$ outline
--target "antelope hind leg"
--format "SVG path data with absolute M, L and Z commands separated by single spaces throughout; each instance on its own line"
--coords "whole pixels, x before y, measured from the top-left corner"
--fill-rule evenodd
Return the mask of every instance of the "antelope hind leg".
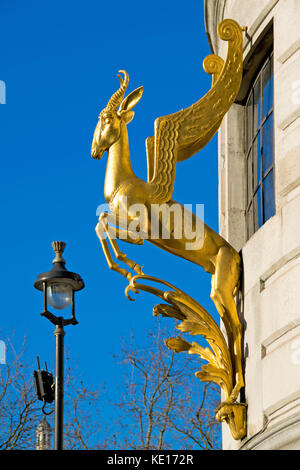
M 233 294 L 236 290 L 240 274 L 240 259 L 236 252 L 235 253 L 231 247 L 225 246 L 220 248 L 216 259 L 215 272 L 212 278 L 212 286 L 211 297 L 214 302 L 219 314 L 223 321 L 228 336 L 229 348 L 231 353 L 233 364 L 233 368 L 235 372 L 235 382 L 234 387 L 230 395 L 225 402 L 229 403 L 233 403 L 237 398 L 240 390 L 244 385 L 242 366 L 241 337 L 242 333 L 242 327 L 239 319 Z

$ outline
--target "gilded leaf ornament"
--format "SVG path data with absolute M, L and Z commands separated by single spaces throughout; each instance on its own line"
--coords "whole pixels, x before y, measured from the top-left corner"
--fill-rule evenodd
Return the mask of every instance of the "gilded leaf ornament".
M 156 305 L 153 309 L 153 315 L 173 318 L 181 322 L 175 327 L 183 333 L 202 336 L 210 346 L 205 348 L 195 341 L 189 342 L 180 336 L 165 340 L 166 346 L 177 353 L 182 352 L 199 355 L 202 359 L 208 362 L 200 371 L 195 372 L 196 377 L 205 382 L 214 382 L 222 389 L 224 400 L 217 409 L 216 416 L 217 420 L 228 422 L 234 438 L 239 439 L 245 436 L 246 412 L 246 404 L 233 402 L 230 398 L 233 388 L 233 366 L 226 340 L 220 328 L 208 312 L 197 301 L 178 288 L 163 280 L 148 275 L 137 275 L 132 277 L 125 291 L 127 297 L 132 300 L 129 296 L 130 290 L 136 293 L 143 291 L 150 293 L 169 303 Z M 163 290 L 153 286 L 138 282 L 139 281 L 151 281 L 165 286 L 169 290 Z M 239 421 L 235 421 L 237 416 Z

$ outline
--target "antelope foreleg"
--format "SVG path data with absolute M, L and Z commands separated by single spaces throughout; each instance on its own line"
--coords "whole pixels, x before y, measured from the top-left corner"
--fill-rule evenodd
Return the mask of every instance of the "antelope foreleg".
M 96 232 L 101 244 L 102 248 L 104 254 L 109 268 L 119 273 L 123 276 L 129 280 L 130 280 L 132 276 L 131 273 L 126 270 L 127 269 L 120 268 L 118 264 L 113 261 L 107 242 L 105 238 L 103 228 L 100 223 L 98 223 L 95 229 Z
M 110 231 L 111 236 L 111 231 L 115 231 L 111 238 L 116 238 L 131 244 L 138 245 L 142 245 L 145 238 L 137 237 L 135 233 L 130 232 L 127 228 L 128 221 L 127 219 L 123 219 L 114 215 L 105 212 L 100 215 L 101 219 L 106 223 Z M 115 225 L 116 221 L 119 227 L 113 227 L 107 224 L 111 223 Z
M 109 214 L 105 213 L 102 213 L 99 218 L 99 222 L 97 226 L 102 234 L 106 234 L 108 240 L 110 244 L 117 259 L 125 263 L 129 268 L 133 270 L 138 274 L 142 275 L 143 273 L 142 268 L 136 263 L 132 260 L 128 258 L 126 254 L 121 251 L 118 245 L 116 239 L 112 235 L 110 230 L 110 226 L 108 224 L 108 218 Z M 108 250 L 108 247 L 106 242 L 106 246 Z M 114 230 L 118 230 L 115 227 Z M 111 258 L 110 251 L 109 253 Z M 124 277 L 128 277 L 128 275 Z

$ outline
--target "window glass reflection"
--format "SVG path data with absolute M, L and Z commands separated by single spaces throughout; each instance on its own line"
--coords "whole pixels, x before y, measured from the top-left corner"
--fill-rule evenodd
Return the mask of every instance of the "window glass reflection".
M 261 179 L 261 145 L 260 132 L 258 132 L 257 136 L 254 142 L 253 148 L 254 158 L 254 163 L 253 167 L 254 175 L 254 188 L 253 186 L 254 191 L 255 191 Z
M 263 175 L 267 174 L 266 173 L 272 165 L 273 163 L 273 114 L 268 117 L 263 127 Z
M 273 66 L 272 59 L 270 59 L 263 70 L 262 78 L 263 100 L 263 119 L 265 118 L 273 106 L 273 76 L 272 72 Z
M 275 214 L 274 193 L 274 183 L 273 170 L 271 170 L 268 174 L 264 180 L 263 184 L 264 204 L 263 202 L 264 216 L 264 221 L 268 220 L 271 217 Z

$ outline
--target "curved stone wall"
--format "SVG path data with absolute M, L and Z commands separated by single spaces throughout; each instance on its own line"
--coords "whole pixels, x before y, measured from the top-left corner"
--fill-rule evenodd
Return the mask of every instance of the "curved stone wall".
M 248 436 L 243 442 L 234 442 L 224 425 L 223 440 L 225 449 L 300 449 L 300 219 L 300 25 L 299 0 L 254 0 L 249 1 L 231 0 L 205 0 L 206 29 L 213 52 L 225 57 L 226 47 L 216 36 L 216 25 L 224 18 L 233 18 L 242 26 L 247 26 L 244 44 L 245 80 L 255 74 L 258 63 L 257 54 L 264 46 L 263 39 L 272 25 L 274 46 L 274 156 L 276 213 L 250 239 L 246 240 L 245 209 L 246 174 L 244 144 L 244 107 L 243 96 L 233 105 L 223 122 L 219 132 L 219 221 L 220 233 L 232 243 L 235 248 L 241 251 L 244 268 L 241 298 L 241 316 L 244 320 L 245 330 L 244 342 L 246 387 L 245 398 L 248 404 Z

